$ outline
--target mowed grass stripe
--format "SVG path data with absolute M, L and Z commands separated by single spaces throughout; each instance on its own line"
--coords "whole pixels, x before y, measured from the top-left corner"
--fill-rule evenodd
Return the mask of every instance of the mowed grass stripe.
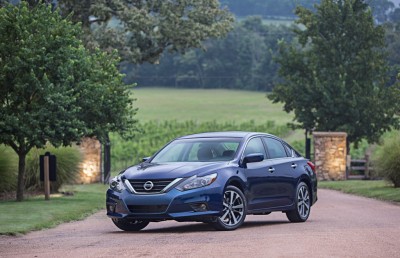
M 184 121 L 192 120 L 201 122 L 208 121 L 229 122 L 234 121 L 238 123 L 254 120 L 258 125 L 269 121 L 273 121 L 279 125 L 285 124 L 292 121 L 294 115 L 284 112 L 281 103 L 274 104 L 266 97 L 266 93 L 260 92 L 216 89 L 181 89 L 159 88 L 134 88 L 133 95 L 137 100 L 134 105 L 139 108 L 137 116 L 138 120 L 142 122 L 154 120 L 159 121 L 171 120 Z

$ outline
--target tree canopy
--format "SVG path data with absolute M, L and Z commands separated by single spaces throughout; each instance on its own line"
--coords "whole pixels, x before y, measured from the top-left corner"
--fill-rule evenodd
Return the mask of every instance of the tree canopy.
M 141 87 L 150 86 L 197 88 L 221 88 L 271 91 L 278 81 L 278 64 L 273 60 L 278 52 L 278 41 L 284 39 L 290 41 L 294 35 L 288 26 L 281 25 L 265 24 L 260 16 L 252 16 L 235 23 L 234 28 L 224 39 L 211 39 L 204 42 L 205 51 L 198 49 L 189 50 L 183 56 L 176 53 L 163 55 L 158 65 L 146 64 L 133 65 L 124 63 L 122 72 L 127 73 L 126 82 L 137 82 Z
M 132 101 L 129 95 L 128 87 L 122 81 L 122 77 L 116 66 L 118 62 L 114 55 L 110 55 L 98 50 L 90 51 L 86 50 L 80 38 L 82 31 L 79 25 L 75 25 L 67 19 L 63 19 L 58 12 L 53 12 L 51 7 L 44 4 L 39 4 L 30 8 L 27 3 L 23 2 L 15 6 L 8 5 L 0 9 L 0 87 L 0 143 L 11 146 L 19 157 L 19 164 L 17 200 L 23 200 L 25 165 L 25 158 L 30 149 L 34 147 L 42 148 L 47 142 L 55 146 L 68 145 L 74 141 L 79 141 L 83 135 L 95 135 L 101 139 L 108 131 L 116 131 L 124 133 L 134 128 L 135 121 L 133 117 L 135 110 L 131 108 Z
M 281 66 L 279 73 L 286 80 L 276 87 L 269 98 L 276 102 L 284 102 L 284 108 L 287 112 L 294 111 L 297 126 L 310 131 L 314 130 L 325 131 L 344 131 L 348 133 L 348 142 L 358 143 L 361 139 L 365 138 L 372 142 L 378 140 L 380 135 L 394 125 L 399 126 L 399 118 L 394 116 L 398 100 L 394 95 L 395 86 L 387 87 L 387 66 L 384 49 L 385 45 L 384 30 L 381 26 L 375 26 L 371 11 L 363 0 L 323 0 L 316 8 L 315 12 L 302 7 L 297 8 L 296 13 L 300 18 L 296 21 L 304 27 L 295 30 L 300 45 L 281 43 L 279 62 Z
M 221 5 L 227 5 L 232 12 L 236 15 L 241 17 L 246 16 L 259 15 L 263 17 L 274 16 L 272 17 L 283 16 L 294 18 L 295 16 L 294 11 L 297 6 L 302 6 L 308 8 L 312 8 L 314 4 L 319 3 L 321 0 L 278 0 L 280 1 L 272 0 L 244 0 L 240 1 L 236 0 L 221 0 Z
M 124 60 L 136 63 L 148 62 L 153 63 L 157 62 L 164 51 L 175 52 L 183 52 L 188 49 L 201 47 L 203 41 L 209 38 L 225 36 L 230 29 L 233 18 L 227 10 L 221 9 L 218 0 L 186 0 L 176 1 L 154 0 L 114 0 L 110 1 L 74 0 L 60 0 L 59 5 L 64 15 L 72 14 L 72 21 L 81 23 L 86 33 L 85 40 L 89 46 L 97 46 L 104 50 L 117 49 Z

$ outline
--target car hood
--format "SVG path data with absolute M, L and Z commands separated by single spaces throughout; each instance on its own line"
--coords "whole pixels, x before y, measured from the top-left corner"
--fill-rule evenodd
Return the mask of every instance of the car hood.
M 125 170 L 122 176 L 128 179 L 165 179 L 184 178 L 196 175 L 202 176 L 203 175 L 214 172 L 219 169 L 226 168 L 228 162 L 216 162 L 212 163 L 198 162 L 190 162 L 186 163 L 180 162 L 174 163 L 166 163 L 162 164 L 150 163 L 142 163 L 136 166 L 131 167 Z

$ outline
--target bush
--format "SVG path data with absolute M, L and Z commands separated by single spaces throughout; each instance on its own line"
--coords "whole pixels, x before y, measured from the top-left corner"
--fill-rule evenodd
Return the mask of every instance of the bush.
M 396 132 L 385 139 L 383 145 L 378 146 L 374 154 L 374 167 L 378 175 L 383 177 L 394 184 L 394 187 L 400 187 L 400 132 Z
M 0 193 L 3 192 L 7 192 L 15 190 L 16 186 L 17 178 L 17 173 L 18 161 L 17 156 L 12 149 L 3 145 L 0 145 Z
M 57 192 L 62 184 L 68 184 L 75 183 L 80 170 L 80 165 L 82 158 L 81 153 L 77 147 L 66 147 L 56 148 L 52 146 L 48 146 L 44 149 L 38 149 L 34 148 L 28 153 L 26 161 L 26 167 L 25 188 L 29 190 L 43 190 L 43 182 L 40 181 L 40 177 L 39 156 L 44 155 L 47 151 L 56 156 L 57 160 L 57 182 L 51 182 L 51 192 Z
M 51 192 L 57 192 L 61 185 L 75 183 L 80 170 L 80 165 L 82 158 L 81 153 L 77 147 L 66 147 L 56 148 L 52 146 L 48 146 L 44 149 L 38 149 L 34 148 L 28 153 L 26 161 L 25 189 L 30 190 L 43 190 L 43 182 L 40 181 L 39 160 L 39 156 L 44 154 L 46 151 L 57 156 L 57 182 L 51 182 Z M 17 156 L 11 148 L 0 144 L 0 192 L 8 192 L 16 190 L 18 164 L 18 160 Z

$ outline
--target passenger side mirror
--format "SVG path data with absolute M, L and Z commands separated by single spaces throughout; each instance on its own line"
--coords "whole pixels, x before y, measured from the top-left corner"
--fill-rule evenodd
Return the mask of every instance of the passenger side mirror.
M 245 168 L 247 164 L 250 163 L 260 162 L 264 160 L 264 155 L 260 153 L 251 153 L 253 154 L 249 154 L 244 157 L 243 161 L 243 165 Z
M 142 157 L 142 162 L 145 162 L 151 158 L 149 157 L 144 157 L 143 159 Z

